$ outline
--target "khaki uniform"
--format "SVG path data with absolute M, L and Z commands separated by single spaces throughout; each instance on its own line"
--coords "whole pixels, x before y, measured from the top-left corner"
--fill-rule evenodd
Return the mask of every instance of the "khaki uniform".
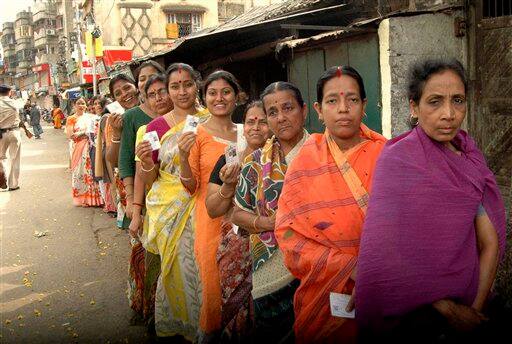
M 1 132 L 0 145 L 0 172 L 4 172 L 7 180 L 7 185 L 10 189 L 18 187 L 20 170 L 21 138 L 19 127 L 20 121 L 18 106 L 19 108 L 18 102 L 6 96 L 0 96 L 0 128 Z M 7 152 L 9 158 L 7 158 Z

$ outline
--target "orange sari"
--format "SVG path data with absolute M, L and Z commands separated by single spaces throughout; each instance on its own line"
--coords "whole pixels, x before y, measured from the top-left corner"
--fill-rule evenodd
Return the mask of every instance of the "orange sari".
M 282 193 L 279 200 L 275 234 L 285 258 L 285 263 L 291 273 L 301 281 L 294 298 L 296 341 L 301 343 L 355 341 L 356 334 L 355 321 L 332 316 L 330 309 L 330 293 L 351 294 L 354 284 L 350 276 L 356 264 L 360 239 L 373 173 L 377 160 L 386 140 L 383 136 L 361 125 L 361 135 L 365 140 L 346 152 L 342 152 L 328 133 L 312 135 L 288 169 Z
M 202 288 L 202 295 L 200 317 L 200 328 L 203 335 L 209 336 L 221 329 L 221 298 L 220 275 L 216 257 L 221 240 L 221 231 L 222 217 L 211 219 L 207 212 L 206 205 L 207 187 L 211 173 L 219 157 L 224 154 L 225 149 L 229 142 L 212 136 L 200 125 L 198 129 L 196 143 L 190 151 L 189 162 L 194 176 L 197 182 L 195 215 L 196 220 L 195 243 L 195 251 Z
M 62 125 L 62 121 L 65 117 L 64 114 L 60 108 L 57 108 L 52 110 L 52 116 L 54 123 L 54 128 L 57 129 L 61 129 Z
M 73 139 L 73 149 L 71 157 L 72 194 L 73 198 L 73 202 L 75 206 L 100 206 L 104 203 L 101 197 L 98 183 L 94 179 L 92 168 L 92 162 L 90 152 L 90 148 L 93 143 L 93 138 L 91 134 L 87 134 L 87 130 L 91 123 L 96 120 L 94 115 L 86 113 L 79 116 L 73 117 L 68 123 L 66 129 L 68 133 L 76 135 Z

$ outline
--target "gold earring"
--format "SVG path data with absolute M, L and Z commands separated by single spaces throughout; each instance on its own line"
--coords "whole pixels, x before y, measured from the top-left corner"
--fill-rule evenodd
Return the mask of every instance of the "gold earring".
M 411 114 L 409 119 L 409 123 L 411 126 L 412 127 L 416 127 L 418 125 L 419 121 L 418 117 L 416 117 L 412 114 Z

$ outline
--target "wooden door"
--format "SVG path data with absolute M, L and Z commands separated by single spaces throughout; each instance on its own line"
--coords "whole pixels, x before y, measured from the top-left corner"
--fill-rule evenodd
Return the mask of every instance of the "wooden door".
M 380 97 L 380 76 L 379 59 L 378 36 L 374 35 L 361 36 L 347 41 L 340 40 L 326 45 L 298 52 L 294 52 L 288 66 L 289 80 L 300 89 L 305 101 L 308 105 L 308 117 L 305 125 L 308 132 L 323 132 L 324 128 L 313 107 L 313 103 L 317 100 L 316 87 L 317 82 L 322 73 L 329 67 L 339 65 L 349 65 L 355 68 L 362 76 L 365 86 L 368 102 L 366 109 L 367 117 L 364 118 L 364 123 L 377 132 L 382 133 Z
M 512 163 L 512 7 L 512 0 L 479 0 L 475 4 L 476 37 L 475 41 L 476 55 L 476 75 L 472 115 L 469 117 L 470 132 L 476 139 L 497 179 L 505 199 L 509 205 L 511 193 Z

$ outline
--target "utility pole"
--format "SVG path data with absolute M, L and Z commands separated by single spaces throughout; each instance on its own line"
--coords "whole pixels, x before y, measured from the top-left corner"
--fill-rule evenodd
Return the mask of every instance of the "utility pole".
M 97 94 L 97 83 L 96 64 L 96 46 L 95 42 L 96 40 L 93 34 L 92 36 L 92 48 L 93 52 L 92 63 L 92 70 L 93 90 L 93 96 L 96 96 Z

